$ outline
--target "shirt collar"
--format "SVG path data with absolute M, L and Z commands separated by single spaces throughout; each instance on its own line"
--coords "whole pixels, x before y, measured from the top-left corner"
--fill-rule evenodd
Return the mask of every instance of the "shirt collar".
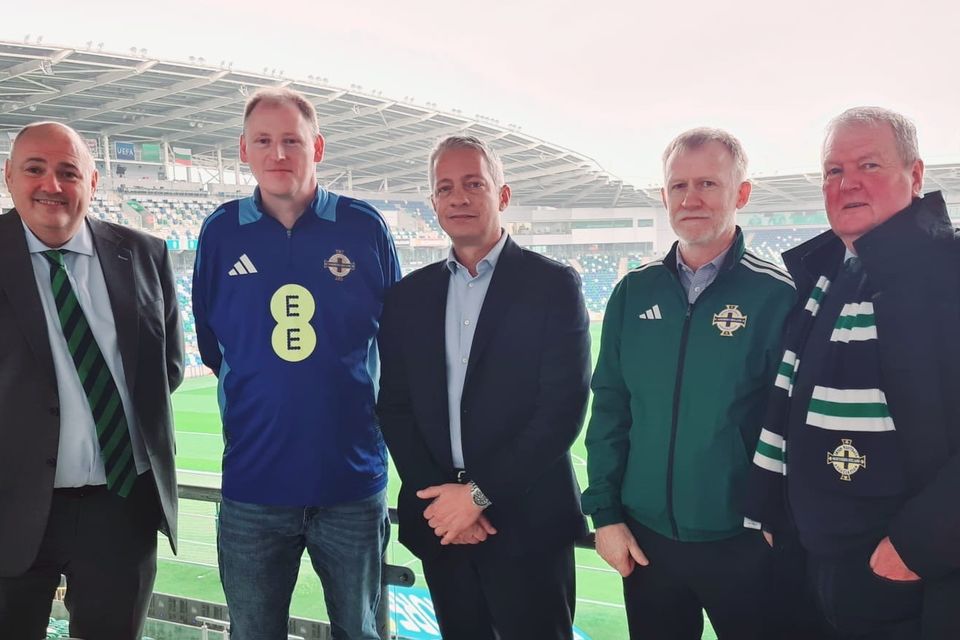
M 337 201 L 328 191 L 318 185 L 314 197 L 306 208 L 304 212 L 312 212 L 319 218 L 332 222 L 336 222 L 336 209 Z M 248 200 L 249 206 L 245 207 L 241 203 L 240 224 L 246 224 L 257 221 L 266 213 L 262 203 L 262 195 L 258 185 L 254 190 L 252 197 Z
M 78 231 L 69 241 L 58 249 L 90 256 L 94 256 L 94 251 L 92 235 L 85 219 Z M 21 217 L 21 222 L 23 226 L 29 253 L 41 253 L 53 249 L 44 244 L 29 228 Z
M 477 271 L 478 275 L 489 270 L 491 271 L 495 268 L 508 236 L 507 232 L 501 228 L 501 235 L 499 240 L 491 249 L 486 256 L 479 261 L 477 265 Z M 453 247 L 451 246 L 446 261 L 446 265 L 452 274 L 456 274 L 458 268 L 466 269 L 457 259 Z
M 733 243 L 729 247 L 718 255 L 712 260 L 700 267 L 700 269 L 712 265 L 716 271 L 722 266 L 727 255 L 733 247 Z M 693 270 L 688 267 L 683 261 L 680 249 L 678 247 L 676 252 L 677 266 L 678 271 L 682 271 L 686 270 L 693 273 Z

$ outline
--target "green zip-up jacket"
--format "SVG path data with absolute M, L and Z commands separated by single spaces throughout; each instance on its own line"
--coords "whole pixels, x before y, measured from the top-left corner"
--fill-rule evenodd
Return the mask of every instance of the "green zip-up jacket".
M 626 515 L 667 538 L 683 541 L 709 541 L 731 537 L 743 531 L 742 497 L 769 395 L 780 359 L 783 324 L 796 299 L 795 286 L 786 271 L 746 251 L 740 230 L 714 282 L 690 305 L 677 273 L 676 243 L 664 260 L 651 262 L 627 274 L 616 286 L 607 307 L 603 324 L 599 359 L 592 379 L 593 403 L 586 439 L 589 487 L 582 496 L 583 511 L 592 517 L 595 527 L 624 522 Z

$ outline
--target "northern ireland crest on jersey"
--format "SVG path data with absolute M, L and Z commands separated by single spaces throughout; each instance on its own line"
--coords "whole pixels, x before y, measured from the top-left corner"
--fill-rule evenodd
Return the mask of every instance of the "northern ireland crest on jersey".
M 712 325 L 718 328 L 721 336 L 730 337 L 737 331 L 746 326 L 748 317 L 740 311 L 738 305 L 726 305 L 725 309 L 713 316 Z
M 334 276 L 337 281 L 341 281 L 353 271 L 356 269 L 356 264 L 347 257 L 343 250 L 338 249 L 334 254 L 324 262 L 324 267 Z
M 832 465 L 836 471 L 840 474 L 840 480 L 845 481 L 851 481 L 851 477 L 861 468 L 866 469 L 866 455 L 861 456 L 857 449 L 853 446 L 851 439 L 841 439 L 841 444 L 832 452 L 827 452 L 827 464 Z

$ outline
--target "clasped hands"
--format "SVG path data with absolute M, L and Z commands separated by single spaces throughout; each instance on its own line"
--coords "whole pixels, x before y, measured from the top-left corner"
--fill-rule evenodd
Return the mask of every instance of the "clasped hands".
M 424 510 L 423 515 L 436 535 L 441 538 L 441 545 L 458 544 L 477 544 L 498 533 L 483 513 L 482 509 L 474 504 L 469 485 L 453 483 L 431 486 L 416 492 L 417 497 L 426 500 L 432 500 L 431 504 Z

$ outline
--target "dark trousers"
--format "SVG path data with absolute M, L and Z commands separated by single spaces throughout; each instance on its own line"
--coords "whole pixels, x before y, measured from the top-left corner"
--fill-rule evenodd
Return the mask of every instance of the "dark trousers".
M 0 639 L 37 640 L 45 637 L 52 601 L 63 574 L 67 577 L 66 607 L 70 614 L 70 634 L 85 640 L 140 640 L 156 572 L 157 531 L 161 513 L 152 473 L 146 472 L 137 480 L 130 496 L 123 500 L 100 487 L 55 490 L 44 536 L 36 559 L 28 571 L 20 576 L 0 578 Z
M 422 564 L 442 636 L 454 640 L 500 640 L 571 639 L 575 604 L 574 548 L 570 545 L 554 551 L 530 553 L 519 556 L 481 555 L 464 546 L 448 546 L 436 557 L 424 560 Z
M 874 574 L 868 564 L 873 551 L 873 546 L 837 559 L 809 557 L 808 576 L 822 614 L 841 640 L 919 640 L 921 636 L 921 615 L 923 607 L 923 582 L 893 582 Z M 960 600 L 954 606 L 960 607 Z
M 627 524 L 650 563 L 647 567 L 638 566 L 623 582 L 625 603 L 630 637 L 636 640 L 700 640 L 703 629 L 702 608 L 706 610 L 719 640 L 766 640 L 774 636 L 768 633 L 764 605 L 768 585 L 772 552 L 759 531 L 746 530 L 733 538 L 711 542 L 679 542 L 660 535 L 630 519 Z

